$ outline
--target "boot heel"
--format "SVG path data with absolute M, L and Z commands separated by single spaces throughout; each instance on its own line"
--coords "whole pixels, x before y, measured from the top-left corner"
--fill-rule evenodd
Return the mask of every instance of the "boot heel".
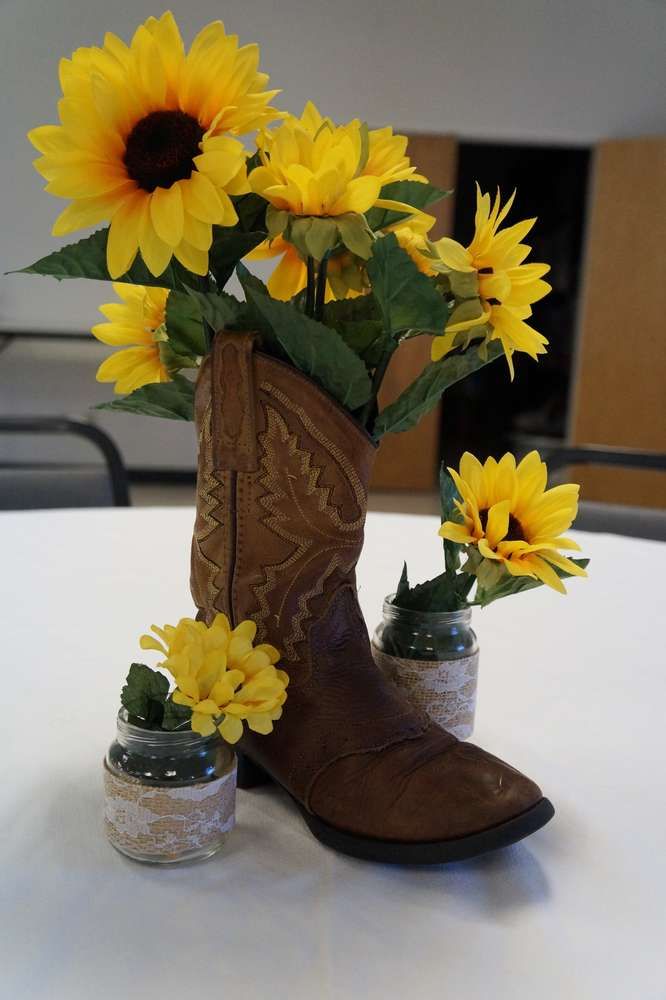
M 266 771 L 243 753 L 237 751 L 237 787 L 244 790 L 249 789 L 270 783 L 272 780 Z

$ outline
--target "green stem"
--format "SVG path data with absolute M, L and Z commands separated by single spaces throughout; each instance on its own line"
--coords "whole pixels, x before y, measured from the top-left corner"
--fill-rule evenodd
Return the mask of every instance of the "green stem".
M 305 307 L 305 313 L 312 319 L 314 315 L 315 297 L 315 270 L 314 259 L 309 255 L 306 262 L 307 270 L 307 283 Z
M 316 291 L 314 311 L 314 318 L 319 322 L 323 321 L 325 300 L 325 296 L 327 280 L 327 270 L 328 258 L 326 254 L 319 264 L 316 283 Z
M 369 432 L 369 423 L 376 405 L 379 391 L 396 345 L 391 341 L 375 370 L 373 377 L 371 395 L 362 412 L 361 417 L 361 422 Z

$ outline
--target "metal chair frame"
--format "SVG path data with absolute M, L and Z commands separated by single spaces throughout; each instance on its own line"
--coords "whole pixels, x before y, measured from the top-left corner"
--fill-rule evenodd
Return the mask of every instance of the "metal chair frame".
M 63 417 L 0 416 L 0 433 L 69 434 L 81 437 L 87 440 L 102 453 L 109 475 L 114 506 L 126 507 L 130 505 L 130 499 L 127 473 L 120 452 L 110 436 L 96 426 L 85 422 Z M 0 463 L 1 468 L 43 468 L 44 464 Z

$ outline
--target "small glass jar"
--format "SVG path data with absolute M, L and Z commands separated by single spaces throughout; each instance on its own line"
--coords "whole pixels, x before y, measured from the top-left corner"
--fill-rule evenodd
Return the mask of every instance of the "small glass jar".
M 424 612 L 403 609 L 393 604 L 390 595 L 383 603 L 383 619 L 375 631 L 372 644 L 375 661 L 389 678 L 401 689 L 415 706 L 425 711 L 438 724 L 462 740 L 468 738 L 473 730 L 476 701 L 479 652 L 477 637 L 471 627 L 472 608 L 451 612 Z
M 125 709 L 120 709 L 117 720 L 117 734 L 104 760 L 105 814 L 105 832 L 111 844 L 125 855 L 140 861 L 167 864 L 204 859 L 219 851 L 233 826 L 235 818 L 236 759 L 230 747 L 216 733 L 205 738 L 190 730 L 161 731 L 142 728 L 130 723 Z

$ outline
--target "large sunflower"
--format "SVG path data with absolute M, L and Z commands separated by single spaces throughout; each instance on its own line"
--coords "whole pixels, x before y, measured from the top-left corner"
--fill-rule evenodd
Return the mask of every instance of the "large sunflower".
M 555 567 L 573 575 L 586 576 L 586 571 L 557 550 L 579 550 L 579 545 L 562 535 L 570 528 L 577 512 L 579 485 L 565 484 L 546 490 L 547 468 L 536 451 L 531 451 L 517 466 L 514 456 L 507 452 L 499 462 L 489 457 L 483 465 L 472 455 L 466 452 L 461 458 L 459 471 L 448 468 L 461 498 L 454 502 L 462 522 L 446 521 L 438 533 L 450 541 L 476 548 L 483 559 L 502 567 L 512 575 L 536 578 L 559 592 L 567 593 Z M 483 564 L 477 575 L 483 579 Z
M 550 270 L 549 264 L 523 263 L 532 249 L 521 242 L 537 220 L 533 218 L 517 223 L 505 229 L 499 229 L 514 201 L 515 191 L 502 209 L 499 191 L 493 204 L 488 193 L 482 194 L 477 183 L 477 202 L 474 238 L 467 248 L 449 237 L 444 237 L 432 245 L 435 266 L 445 273 L 474 273 L 478 279 L 479 311 L 474 315 L 449 324 L 444 335 L 434 338 L 432 346 L 432 360 L 437 361 L 467 339 L 470 332 L 485 329 L 485 340 L 501 340 L 513 379 L 514 372 L 512 356 L 515 351 L 524 352 L 535 360 L 546 351 L 547 339 L 524 321 L 532 315 L 531 306 L 545 296 L 552 287 L 541 278 Z
M 100 365 L 95 378 L 101 382 L 115 382 L 114 393 L 130 393 L 146 384 L 170 381 L 170 375 L 162 361 L 157 338 L 164 324 L 168 289 L 118 283 L 113 283 L 113 289 L 122 301 L 100 306 L 100 311 L 109 321 L 95 325 L 91 331 L 96 338 L 103 343 L 124 349 L 115 352 Z
M 128 271 L 139 249 L 152 274 L 161 275 L 173 255 L 188 269 L 198 274 L 207 274 L 213 224 L 230 226 L 238 219 L 229 196 L 247 191 L 246 154 L 240 141 L 232 137 L 258 128 L 277 115 L 268 102 L 278 92 L 264 90 L 269 77 L 257 71 L 259 54 L 256 44 L 239 47 L 237 35 L 227 35 L 221 21 L 211 23 L 199 33 L 186 54 L 174 16 L 168 11 L 158 20 L 151 17 L 138 28 L 129 46 L 112 34 L 106 34 L 103 47 L 80 48 L 60 63 L 60 80 L 63 96 L 58 105 L 60 124 L 40 126 L 29 133 L 30 142 L 43 154 L 34 165 L 47 181 L 46 191 L 72 200 L 52 228 L 56 237 L 104 221 L 111 221 L 107 250 L 107 267 L 113 279 Z

